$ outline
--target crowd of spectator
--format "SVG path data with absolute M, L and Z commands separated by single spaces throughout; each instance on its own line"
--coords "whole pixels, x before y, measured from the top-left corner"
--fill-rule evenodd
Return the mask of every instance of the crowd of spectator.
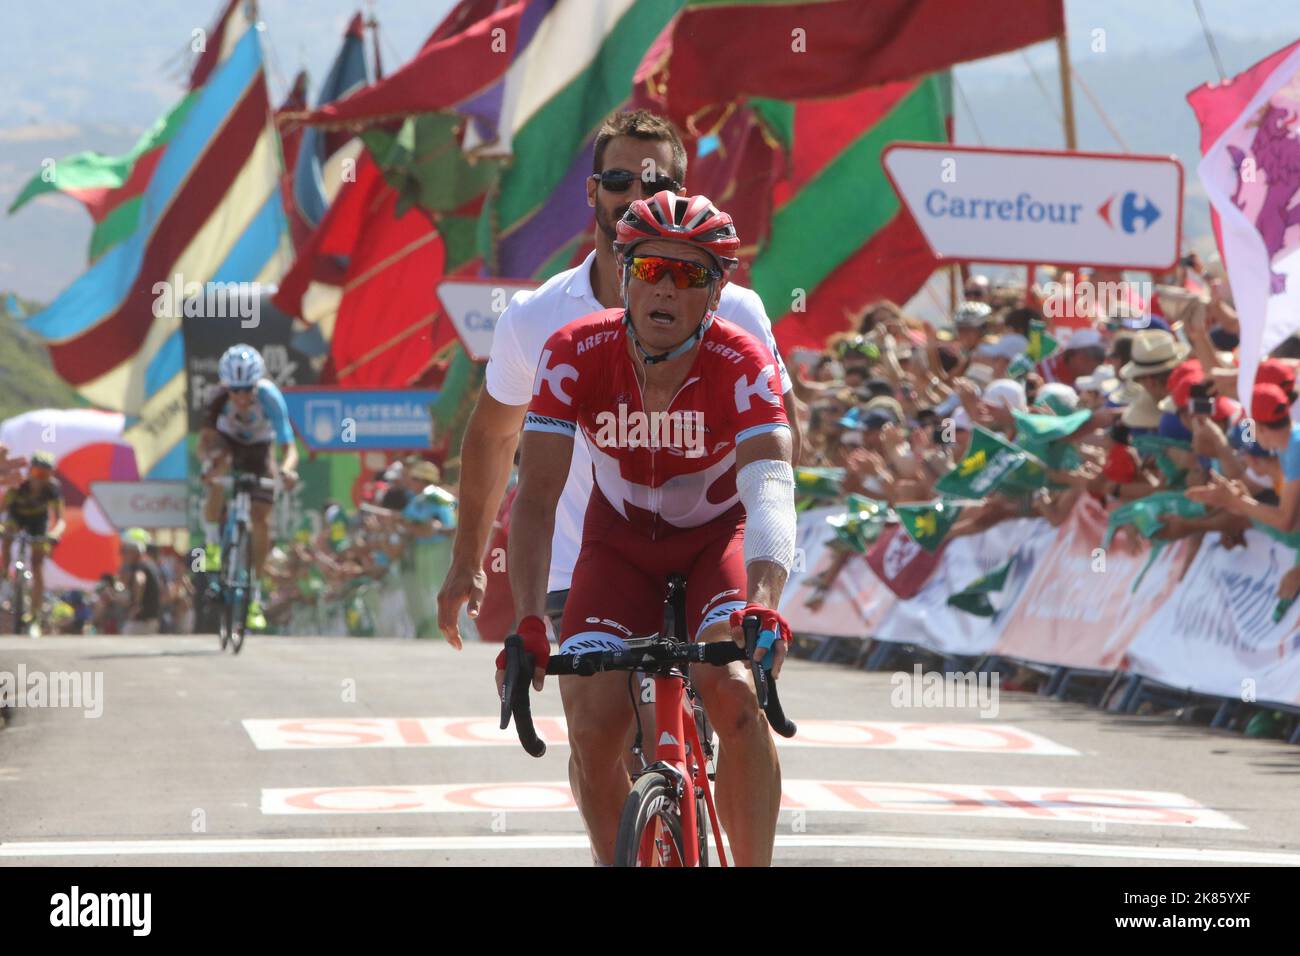
M 1263 358 L 1249 394 L 1238 390 L 1238 321 L 1221 269 L 1191 256 L 1175 272 L 1148 282 L 1126 282 L 1118 272 L 1092 269 L 1029 288 L 970 275 L 949 322 L 926 322 L 885 301 L 873 304 L 850 330 L 833 337 L 819 355 L 791 362 L 805 435 L 800 465 L 809 494 L 825 495 L 819 479 L 834 474 L 841 494 L 857 494 L 889 506 L 940 501 L 943 477 L 973 466 L 972 441 L 1010 444 L 1042 466 L 1038 484 L 997 483 L 984 494 L 967 494 L 947 537 L 977 533 L 1017 517 L 1038 516 L 1060 525 L 1083 495 L 1113 507 L 1146 499 L 1158 515 L 1153 536 L 1166 541 L 1218 530 L 1228 547 L 1242 546 L 1244 531 L 1253 526 L 1291 537 L 1300 523 L 1300 439 L 1293 438 L 1290 409 L 1297 396 L 1300 335 L 1288 337 Z M 1276 614 L 1281 614 L 1300 591 L 1299 564 L 1281 579 Z M 1129 524 L 1119 534 L 1138 534 Z

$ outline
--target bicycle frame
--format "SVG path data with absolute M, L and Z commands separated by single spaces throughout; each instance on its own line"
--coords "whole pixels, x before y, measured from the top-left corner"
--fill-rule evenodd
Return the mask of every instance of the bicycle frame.
M 655 732 L 659 735 L 655 750 L 655 761 L 642 771 L 667 770 L 677 779 L 680 796 L 684 865 L 691 868 L 699 865 L 699 848 L 698 829 L 702 822 L 696 819 L 696 792 L 702 790 L 721 866 L 727 866 L 718 818 L 705 766 L 704 751 L 698 736 L 694 715 L 684 690 L 686 678 L 679 672 L 667 676 L 657 675 L 653 678 L 655 690 Z

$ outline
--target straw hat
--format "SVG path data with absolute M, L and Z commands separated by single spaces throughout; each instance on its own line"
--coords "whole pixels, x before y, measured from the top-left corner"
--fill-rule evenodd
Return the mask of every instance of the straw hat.
M 1145 389 L 1141 389 L 1131 403 L 1122 414 L 1121 421 L 1130 427 L 1148 429 L 1158 427 L 1162 416 L 1160 411 L 1155 401 Z
M 1171 371 L 1185 360 L 1191 352 L 1190 346 L 1179 342 L 1169 333 L 1159 330 L 1146 330 L 1139 333 L 1133 337 L 1131 361 L 1121 369 L 1121 376 L 1127 380 L 1134 380 L 1141 376 L 1158 374 Z
M 405 469 L 406 475 L 420 481 L 430 484 L 436 484 L 440 479 L 440 471 L 434 463 L 426 460 L 419 461 Z

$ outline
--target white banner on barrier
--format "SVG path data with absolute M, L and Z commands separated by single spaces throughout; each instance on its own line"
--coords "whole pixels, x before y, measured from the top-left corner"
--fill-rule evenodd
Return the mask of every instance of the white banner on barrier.
M 1246 532 L 1246 548 L 1224 549 L 1218 535 L 1207 535 L 1196 558 L 1174 593 L 1147 621 L 1127 650 L 1129 669 L 1167 685 L 1230 698 L 1300 704 L 1300 603 L 1293 605 L 1280 622 L 1272 621 L 1280 576 L 1296 564 L 1296 552 L 1256 530 Z
M 825 522 L 827 517 L 845 514 L 845 505 L 810 510 L 800 515 L 797 530 L 797 547 L 802 549 L 803 570 L 793 572 L 783 592 L 779 608 L 794 632 L 824 636 L 863 638 L 870 636 L 883 616 L 894 603 L 895 597 L 875 576 L 862 556 L 855 555 L 843 565 L 821 605 L 814 607 L 807 605 L 816 591 L 807 581 L 824 572 L 840 553 L 829 545 L 834 536 L 834 528 Z
M 1050 542 L 1055 533 L 1044 519 L 1018 518 L 974 535 L 949 540 L 938 566 L 917 595 L 909 600 L 896 602 L 874 635 L 882 640 L 917 644 L 941 654 L 978 656 L 988 652 L 997 640 L 1008 599 L 1013 600 L 1018 591 L 1005 597 L 1001 593 L 990 596 L 991 605 L 1004 611 L 993 618 L 979 617 L 948 605 L 947 599 L 1005 563 L 1018 552 L 1022 586 L 1032 567 L 1035 548 L 1029 543 Z

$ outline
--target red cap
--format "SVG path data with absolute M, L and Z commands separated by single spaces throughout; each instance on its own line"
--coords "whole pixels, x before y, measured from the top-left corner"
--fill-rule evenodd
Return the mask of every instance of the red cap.
M 1179 366 L 1171 373 L 1168 385 L 1170 394 L 1176 406 L 1183 409 L 1190 404 L 1191 390 L 1194 385 L 1201 384 L 1205 381 L 1199 362 L 1195 362 L 1194 367 L 1189 367 L 1193 363 L 1185 363 Z
M 1285 393 L 1289 393 L 1295 390 L 1297 376 L 1295 368 L 1277 359 L 1268 359 L 1258 366 L 1255 379 L 1256 384 L 1272 384 L 1277 386 Z
M 1255 384 L 1252 395 L 1251 413 L 1256 422 L 1265 425 L 1277 425 L 1289 419 L 1290 402 L 1285 392 L 1274 383 Z

